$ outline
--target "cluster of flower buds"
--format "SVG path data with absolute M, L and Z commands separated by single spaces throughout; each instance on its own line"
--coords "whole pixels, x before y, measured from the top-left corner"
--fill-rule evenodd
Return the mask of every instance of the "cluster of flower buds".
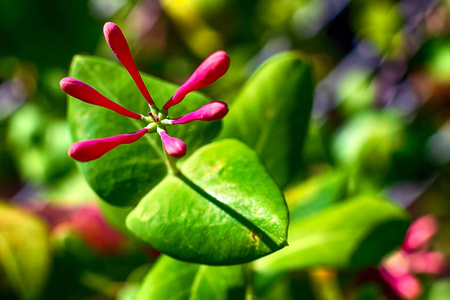
M 224 51 L 218 51 L 207 57 L 204 61 L 167 102 L 160 111 L 156 105 L 150 95 L 139 73 L 131 55 L 130 49 L 122 32 L 116 24 L 109 22 L 104 25 L 104 35 L 109 46 L 131 76 L 150 107 L 150 111 L 147 116 L 135 113 L 107 98 L 91 87 L 76 79 L 68 77 L 61 79 L 60 84 L 61 89 L 71 96 L 87 103 L 104 107 L 124 116 L 142 121 L 146 124 L 144 128 L 133 133 L 125 134 L 109 137 L 76 142 L 69 149 L 69 156 L 79 161 L 85 162 L 99 158 L 119 145 L 135 142 L 147 133 L 159 133 L 166 152 L 173 157 L 183 157 L 186 152 L 186 146 L 184 142 L 167 134 L 166 126 L 177 124 L 185 124 L 196 120 L 207 121 L 217 120 L 224 117 L 228 111 L 226 102 L 216 101 L 207 104 L 197 110 L 179 118 L 171 119 L 167 117 L 169 108 L 181 102 L 188 93 L 197 90 L 213 83 L 227 71 L 229 64 L 229 58 Z
M 418 278 L 413 275 L 414 273 L 423 274 L 441 274 L 446 268 L 446 262 L 443 253 L 435 251 L 428 251 L 430 239 L 435 235 L 438 229 L 438 223 L 436 218 L 431 215 L 427 215 L 421 217 L 411 224 L 408 230 L 401 249 L 384 260 L 380 268 L 380 272 L 385 281 L 391 286 L 398 296 L 405 299 L 416 299 L 422 294 L 422 287 Z

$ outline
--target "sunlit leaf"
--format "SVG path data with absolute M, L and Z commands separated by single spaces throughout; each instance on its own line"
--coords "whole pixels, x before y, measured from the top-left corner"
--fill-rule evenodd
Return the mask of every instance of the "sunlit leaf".
M 288 212 L 282 193 L 267 173 L 254 152 L 245 145 L 235 140 L 223 140 L 203 147 L 183 164 L 181 170 L 184 175 L 169 175 L 146 196 L 140 202 L 127 218 L 127 227 L 140 238 L 162 252 L 183 260 L 214 265 L 244 263 L 276 251 L 286 246 L 286 234 L 288 222 Z

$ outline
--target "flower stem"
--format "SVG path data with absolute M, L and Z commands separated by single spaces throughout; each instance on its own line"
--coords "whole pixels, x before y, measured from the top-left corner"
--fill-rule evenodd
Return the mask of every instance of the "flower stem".
M 165 151 L 164 151 L 166 159 L 166 163 L 169 169 L 169 173 L 172 175 L 177 176 L 181 173 L 176 164 L 175 158 L 171 156 Z M 163 148 L 164 150 L 164 146 L 163 144 Z
M 246 283 L 245 288 L 245 300 L 254 300 L 255 298 L 254 290 L 253 285 L 253 274 L 252 263 L 248 263 L 243 265 L 245 280 Z

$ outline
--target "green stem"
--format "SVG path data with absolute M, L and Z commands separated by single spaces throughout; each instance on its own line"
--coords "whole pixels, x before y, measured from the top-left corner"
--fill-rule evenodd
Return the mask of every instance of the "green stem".
M 245 277 L 246 286 L 245 287 L 245 300 L 254 300 L 255 298 L 253 286 L 253 280 L 252 276 L 253 272 L 252 265 L 251 263 L 246 263 L 248 264 L 244 264 L 243 266 Z
M 159 119 L 162 120 L 166 119 L 168 115 L 168 110 L 163 109 L 159 111 L 158 116 Z
M 177 176 L 181 173 L 176 164 L 175 158 L 167 154 L 168 153 L 164 150 L 164 151 L 166 159 L 166 163 L 169 169 L 170 174 L 176 176 Z M 163 144 L 163 149 L 164 149 L 164 145 Z

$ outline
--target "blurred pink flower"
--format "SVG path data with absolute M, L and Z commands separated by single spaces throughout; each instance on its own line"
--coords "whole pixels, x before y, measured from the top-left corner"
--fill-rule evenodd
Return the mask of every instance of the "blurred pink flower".
M 383 278 L 394 290 L 401 298 L 410 299 L 417 299 L 422 293 L 422 287 L 420 281 L 413 275 L 414 273 L 431 274 L 440 274 L 445 270 L 446 266 L 445 258 L 443 254 L 439 252 L 427 251 L 431 237 L 438 231 L 438 223 L 436 218 L 431 215 L 427 215 L 418 219 L 412 223 L 407 232 L 401 249 L 382 261 L 380 268 L 380 273 Z
M 98 206 L 94 204 L 71 205 L 67 204 L 50 204 L 40 201 L 34 201 L 21 206 L 23 209 L 39 216 L 49 225 L 53 237 L 57 239 L 63 237 L 67 234 L 73 234 L 82 239 L 85 244 L 98 253 L 110 255 L 121 253 L 127 241 L 125 237 L 121 233 L 116 230 L 107 222 Z
M 62 90 L 71 96 L 90 104 L 104 107 L 124 116 L 140 120 L 146 124 L 144 128 L 132 133 L 84 141 L 78 141 L 69 147 L 69 156 L 79 161 L 85 162 L 99 158 L 119 145 L 135 142 L 147 133 L 157 132 L 160 136 L 166 153 L 174 157 L 183 157 L 186 152 L 186 146 L 182 140 L 168 136 L 166 126 L 177 124 L 185 124 L 196 120 L 208 121 L 217 120 L 224 117 L 228 111 L 226 103 L 218 101 L 207 104 L 198 110 L 173 120 L 167 117 L 169 108 L 181 102 L 188 93 L 197 90 L 213 83 L 228 70 L 230 59 L 224 51 L 217 51 L 207 57 L 188 79 L 165 104 L 162 110 L 159 110 L 150 95 L 134 62 L 127 42 L 121 30 L 116 24 L 109 22 L 104 25 L 104 34 L 108 45 L 131 76 L 150 107 L 149 117 L 131 111 L 107 98 L 88 85 L 74 78 L 66 77 L 59 82 Z
M 77 235 L 89 246 L 100 254 L 119 254 L 125 245 L 126 239 L 122 234 L 110 226 L 105 219 L 97 206 L 93 204 L 89 204 L 79 207 L 76 211 L 65 223 L 71 231 Z

